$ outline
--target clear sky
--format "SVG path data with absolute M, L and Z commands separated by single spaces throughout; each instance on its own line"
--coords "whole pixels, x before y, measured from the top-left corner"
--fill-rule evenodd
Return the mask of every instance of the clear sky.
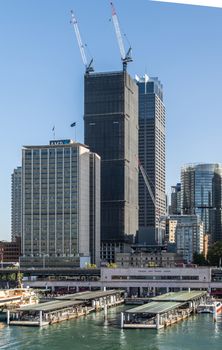
M 52 127 L 56 124 L 56 138 L 74 138 L 74 130 L 70 128 L 70 122 L 77 121 L 77 136 L 79 141 L 83 141 L 83 76 L 84 70 L 73 29 L 69 22 L 70 18 L 69 9 L 73 9 L 78 19 L 81 34 L 94 58 L 96 71 L 109 71 L 121 69 L 120 57 L 112 24 L 109 20 L 111 16 L 109 0 L 0 0 L 0 116 L 1 120 L 0 137 L 0 239 L 10 239 L 10 226 L 11 174 L 14 168 L 21 164 L 21 145 L 36 144 L 47 144 L 52 137 Z M 127 35 L 133 49 L 134 62 L 128 67 L 131 74 L 158 76 L 164 86 L 164 98 L 166 107 L 167 131 L 167 189 L 180 180 L 180 169 L 183 164 L 191 162 L 222 162 L 222 113 L 221 109 L 222 97 L 222 9 L 161 3 L 147 0 L 114 0 L 122 29 Z

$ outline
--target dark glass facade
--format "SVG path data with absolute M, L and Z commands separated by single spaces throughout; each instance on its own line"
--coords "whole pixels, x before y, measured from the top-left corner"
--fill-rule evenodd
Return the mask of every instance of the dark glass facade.
M 181 181 L 182 187 L 181 198 L 182 210 L 184 214 L 198 214 L 203 222 L 204 224 L 204 233 L 210 234 L 213 241 L 222 240 L 222 222 L 221 218 L 222 202 L 221 192 L 222 190 L 221 182 L 222 172 L 222 164 L 192 164 L 183 167 L 181 173 Z
M 165 182 L 165 108 L 163 102 L 163 88 L 158 78 L 149 78 L 146 74 L 144 77 L 136 78 L 139 89 L 139 159 L 147 174 L 156 202 L 156 209 L 154 206 L 153 202 L 145 184 L 144 180 L 141 174 L 139 174 L 139 224 L 140 230 L 150 227 L 157 229 L 160 216 L 165 215 L 166 211 Z
M 126 72 L 112 72 L 110 73 L 98 73 L 85 75 L 84 108 L 85 144 L 89 146 L 92 151 L 98 153 L 101 158 L 101 238 L 103 242 L 125 242 L 128 238 L 135 234 L 138 227 L 138 168 L 137 164 L 138 142 L 138 94 L 136 84 Z

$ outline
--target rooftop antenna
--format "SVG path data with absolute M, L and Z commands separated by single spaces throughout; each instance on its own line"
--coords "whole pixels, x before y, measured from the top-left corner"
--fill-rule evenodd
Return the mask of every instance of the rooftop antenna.
M 80 52 L 83 63 L 85 67 L 85 71 L 87 75 L 88 74 L 92 72 L 94 72 L 93 64 L 93 60 L 92 58 L 88 64 L 88 62 L 87 57 L 85 52 L 85 48 L 82 42 L 81 36 L 80 33 L 78 26 L 78 23 L 73 11 L 71 9 L 71 18 L 70 23 L 72 24 L 75 31 L 76 36 Z

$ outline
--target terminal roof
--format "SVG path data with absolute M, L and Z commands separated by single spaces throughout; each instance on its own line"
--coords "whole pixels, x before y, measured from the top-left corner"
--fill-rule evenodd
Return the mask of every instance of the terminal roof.
M 205 291 L 200 291 L 194 290 L 192 291 L 184 291 L 167 293 L 165 294 L 150 298 L 151 299 L 149 300 L 165 302 L 164 301 L 186 302 L 194 299 L 199 298 L 207 294 L 207 292 Z
M 96 299 L 103 297 L 109 296 L 110 295 L 114 295 L 118 293 L 122 293 L 125 291 L 121 290 L 110 290 L 106 291 L 97 291 L 91 292 L 87 291 L 80 293 L 71 294 L 62 296 L 55 298 L 58 300 L 80 300 L 84 301 Z
M 183 303 L 177 302 L 169 302 L 165 303 L 161 302 L 156 302 L 152 301 L 154 302 L 147 303 L 131 309 L 127 310 L 126 313 L 137 314 L 160 314 L 165 313 L 169 311 L 177 308 L 184 304 Z
M 18 309 L 18 311 L 39 311 L 48 312 L 56 310 L 58 310 L 73 306 L 81 304 L 83 304 L 83 302 L 75 300 L 69 300 L 63 301 L 53 300 L 55 301 L 51 301 L 43 303 L 25 306 Z

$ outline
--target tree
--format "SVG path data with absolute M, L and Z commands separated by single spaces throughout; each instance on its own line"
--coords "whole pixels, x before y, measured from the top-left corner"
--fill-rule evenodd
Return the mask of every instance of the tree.
M 210 264 L 210 265 L 215 266 L 220 266 L 222 261 L 222 241 L 218 241 L 211 246 L 208 251 L 208 260 Z
M 206 260 L 204 255 L 203 254 L 203 253 L 200 254 L 196 252 L 193 255 L 193 263 L 198 265 L 200 266 L 204 266 L 208 265 L 208 261 Z
M 106 267 L 108 268 L 112 268 L 113 269 L 117 268 L 117 264 L 112 262 L 110 263 L 108 263 Z

